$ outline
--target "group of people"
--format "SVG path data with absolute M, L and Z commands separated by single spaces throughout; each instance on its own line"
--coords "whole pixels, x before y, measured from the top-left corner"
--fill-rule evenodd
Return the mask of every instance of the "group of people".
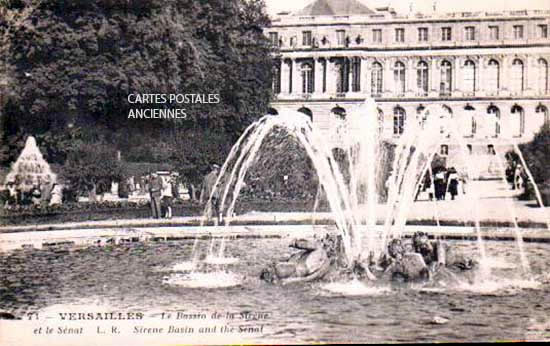
M 165 182 L 157 173 L 152 173 L 146 182 L 146 185 L 150 195 L 151 214 L 153 218 L 172 218 L 173 214 L 173 201 L 179 197 L 177 178 L 177 173 L 172 173 Z
M 324 238 L 311 240 L 301 239 L 294 240 L 289 246 L 299 251 L 286 260 L 274 263 L 266 267 L 260 274 L 260 278 L 266 282 L 286 284 L 296 282 L 306 282 L 324 278 L 345 275 L 367 280 L 376 280 L 380 278 L 389 277 L 390 280 L 409 281 L 429 280 L 436 276 L 451 272 L 471 270 L 476 266 L 476 262 L 460 253 L 453 248 L 439 241 L 431 241 L 425 232 L 416 232 L 410 242 L 394 239 L 390 241 L 385 252 L 377 258 L 371 253 L 365 258 L 359 258 L 349 266 L 343 252 L 342 240 L 340 236 L 328 235 Z
M 40 183 L 40 182 L 33 184 L 31 188 L 25 188 L 14 180 L 9 180 L 6 184 L 4 189 L 0 191 L 2 206 L 7 209 L 10 209 L 16 206 L 27 206 L 32 205 L 39 206 L 58 205 L 62 204 L 63 198 L 63 188 L 61 184 L 55 183 Z
M 516 164 L 514 168 L 512 168 L 513 173 L 512 184 L 512 189 L 515 190 L 520 190 L 525 187 L 525 180 L 526 182 L 525 176 L 525 172 L 522 165 L 518 164 Z
M 421 191 L 428 191 L 430 200 L 432 201 L 434 197 L 437 201 L 446 199 L 447 194 L 451 194 L 451 200 L 454 200 L 459 193 L 459 186 L 462 186 L 462 194 L 466 194 L 466 188 L 467 180 L 464 175 L 459 175 L 457 171 L 454 167 L 447 169 L 444 167 L 439 167 L 433 170 L 433 180 L 430 174 L 426 174 L 417 192 L 415 200 L 417 199 Z M 433 190 L 432 187 L 432 180 L 433 182 Z

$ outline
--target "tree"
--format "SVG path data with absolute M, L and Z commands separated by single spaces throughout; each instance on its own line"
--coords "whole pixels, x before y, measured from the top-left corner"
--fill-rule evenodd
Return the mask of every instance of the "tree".
M 91 134 L 98 133 L 105 143 L 132 156 L 136 152 L 151 152 L 151 158 L 163 159 L 181 156 L 181 164 L 203 174 L 209 164 L 199 153 L 216 150 L 216 161 L 220 162 L 244 127 L 264 113 L 270 100 L 271 68 L 270 62 L 272 50 L 261 30 L 268 22 L 263 0 L 96 0 L 7 0 L 0 3 L 4 15 L 0 23 L 0 54 L 6 58 L 6 69 L 13 92 L 1 109 L 3 140 L 16 143 L 31 134 L 37 137 L 52 138 L 71 127 L 90 134 L 82 147 L 92 149 L 95 138 Z M 196 103 L 190 104 L 162 103 L 130 104 L 127 99 L 130 93 L 149 94 L 188 93 L 193 94 L 220 94 L 221 102 L 217 104 Z M 153 121 L 128 119 L 128 111 L 135 108 L 184 108 L 189 117 L 184 120 Z M 70 153 L 55 142 L 44 140 L 46 159 L 65 165 Z M 6 165 L 15 158 L 11 150 L 0 157 Z M 205 137 L 224 138 L 224 143 L 205 141 Z M 191 144 L 189 138 L 196 138 Z
M 526 144 L 520 145 L 520 151 L 524 158 L 526 164 L 533 177 L 536 184 L 542 192 L 543 196 L 544 204 L 547 205 L 550 203 L 550 174 L 548 168 L 550 165 L 550 126 L 547 122 L 534 137 L 533 140 Z M 534 198 L 534 191 L 531 184 L 526 184 L 526 190 L 523 198 Z

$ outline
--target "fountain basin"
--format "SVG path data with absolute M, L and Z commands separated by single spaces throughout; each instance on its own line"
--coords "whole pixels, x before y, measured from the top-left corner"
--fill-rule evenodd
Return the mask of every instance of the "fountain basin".
M 524 244 L 533 274 L 532 279 L 523 277 L 515 242 L 486 241 L 487 256 L 494 275 L 491 280 L 468 286 L 437 288 L 392 285 L 388 283 L 333 283 L 321 282 L 283 286 L 266 284 L 258 279 L 261 269 L 270 263 L 290 254 L 288 233 L 286 228 L 282 239 L 270 238 L 251 239 L 234 237 L 226 242 L 225 256 L 240 259 L 235 263 L 222 266 L 211 265 L 212 273 L 221 272 L 222 276 L 211 275 L 186 285 L 186 268 L 177 265 L 189 261 L 194 244 L 194 239 L 166 241 L 140 241 L 76 247 L 10 250 L 1 254 L 1 309 L 20 316 L 33 312 L 58 314 L 72 307 L 78 311 L 89 311 L 93 305 L 116 311 L 141 313 L 145 316 L 143 321 L 126 321 L 121 326 L 131 331 L 135 324 L 168 328 L 168 323 L 159 320 L 159 311 L 184 312 L 191 314 L 204 314 L 209 321 L 213 313 L 263 313 L 270 316 L 262 321 L 223 320 L 224 324 L 236 327 L 242 326 L 251 332 L 221 334 L 217 331 L 204 340 L 208 343 L 238 343 L 389 342 L 484 341 L 531 339 L 538 336 L 529 328 L 545 323 L 549 309 L 550 279 L 546 272 L 550 257 L 550 244 L 540 243 Z M 173 342 L 200 342 L 198 335 L 164 334 L 150 340 L 152 344 L 163 340 Z M 475 257 L 477 253 L 477 243 L 470 241 L 449 241 Z M 449 320 L 444 324 L 433 325 L 434 315 Z M 198 242 L 200 249 L 209 249 L 209 238 Z M 299 236 L 311 236 L 314 232 L 310 226 L 309 231 L 303 230 Z M 180 328 L 186 321 L 177 321 Z M 235 280 L 228 285 L 228 278 Z M 200 260 L 204 260 L 206 250 Z

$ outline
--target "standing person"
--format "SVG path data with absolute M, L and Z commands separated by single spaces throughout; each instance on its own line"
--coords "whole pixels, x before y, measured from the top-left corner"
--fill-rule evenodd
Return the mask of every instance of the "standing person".
M 149 183 L 150 203 L 151 203 L 152 217 L 155 218 L 160 218 L 161 214 L 160 203 L 162 187 L 162 182 L 156 173 L 152 173 Z
M 10 180 L 7 184 L 6 186 L 8 191 L 8 205 L 13 206 L 17 205 L 17 189 L 13 180 Z
M 522 180 L 522 166 L 518 164 L 517 164 L 515 169 L 514 178 L 514 189 L 518 190 L 521 189 L 522 185 L 523 185 Z
M 460 181 L 462 189 L 462 194 L 465 195 L 467 191 L 468 175 L 469 174 L 461 174 L 460 177 Z
M 172 177 L 168 177 L 168 181 L 166 181 L 163 185 L 162 189 L 161 194 L 162 203 L 164 211 L 162 216 L 169 219 L 172 218 L 172 202 L 173 198 L 172 181 Z
M 49 205 L 61 205 L 62 203 L 63 189 L 61 185 L 56 183 L 54 183 L 52 187 L 51 193 L 51 197 Z
M 30 196 L 32 204 L 35 205 L 39 205 L 41 202 L 41 192 L 40 185 L 38 184 L 34 184 L 30 192 Z
M 435 174 L 434 179 L 435 194 L 436 200 L 443 200 L 445 199 L 446 189 L 445 174 L 446 175 L 444 168 L 439 168 Z
M 179 186 L 180 182 L 178 178 L 178 174 L 176 173 L 172 173 L 171 181 L 172 189 L 172 196 L 174 200 L 176 200 L 180 199 L 180 197 Z
M 46 206 L 49 205 L 51 198 L 51 194 L 53 187 L 49 182 L 47 182 L 41 185 L 41 204 L 42 206 Z
M 456 170 L 453 166 L 449 171 L 448 180 L 448 190 L 451 195 L 451 199 L 454 200 L 458 193 L 459 176 L 458 175 Z
M 199 201 L 201 203 L 207 203 L 211 196 L 210 214 L 206 217 L 210 218 L 213 212 L 217 218 L 217 222 L 221 224 L 222 217 L 219 206 L 219 189 L 216 189 L 216 182 L 220 169 L 219 165 L 215 164 L 212 167 L 212 171 L 207 175 L 205 177 L 203 181 L 202 188 Z

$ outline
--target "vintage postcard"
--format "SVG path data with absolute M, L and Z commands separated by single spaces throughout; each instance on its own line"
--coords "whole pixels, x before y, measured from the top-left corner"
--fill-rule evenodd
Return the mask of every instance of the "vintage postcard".
M 550 3 L 546 0 L 503 1 L 391 0 L 0 0 L 0 345 L 133 345 L 399 343 L 550 341 L 550 75 Z

